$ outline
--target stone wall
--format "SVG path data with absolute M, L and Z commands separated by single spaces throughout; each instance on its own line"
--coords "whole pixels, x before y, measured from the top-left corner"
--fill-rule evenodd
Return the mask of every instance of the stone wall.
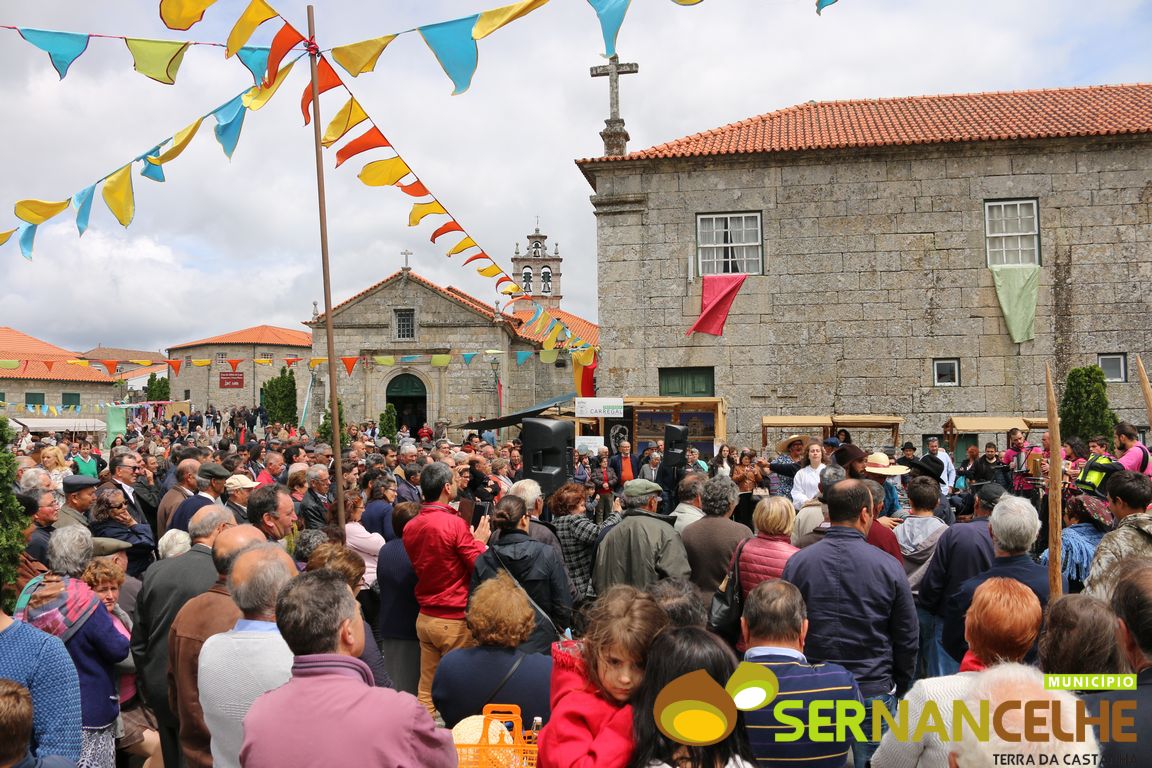
M 27 393 L 44 394 L 44 405 L 58 407 L 63 404 L 63 394 L 79 394 L 81 407 L 86 410 L 101 403 L 107 403 L 117 397 L 112 383 L 27 379 L 10 379 L 0 378 L 0 400 L 9 404 L 7 410 L 0 413 L 18 417 L 22 414 L 30 416 L 25 409 L 25 397 Z M 58 363 L 61 367 L 65 363 Z
M 762 415 L 845 413 L 897 414 L 906 417 L 905 438 L 938 432 L 949 415 L 1044 415 L 1044 364 L 1050 363 L 1060 383 L 1071 367 L 1095 363 L 1097 353 L 1128 353 L 1131 383 L 1109 385 L 1109 397 L 1121 418 L 1147 424 L 1135 371 L 1135 356 L 1149 350 L 1149 282 L 1152 270 L 1152 138 L 1115 137 L 751 156 L 619 162 L 583 166 L 597 193 L 591 199 L 597 216 L 600 306 L 613 308 L 602 315 L 599 395 L 657 395 L 660 367 L 713 366 L 717 395 L 728 399 L 730 441 L 759 446 Z M 1034 340 L 1015 345 L 1008 336 L 986 259 L 983 202 L 990 199 L 1037 198 L 1042 268 Z M 696 213 L 760 212 L 762 220 L 765 274 L 749 276 L 733 305 L 723 337 L 684 334 L 700 312 L 701 283 L 688 272 L 696 250 Z M 933 387 L 932 359 L 961 359 L 961 387 Z
M 175 400 L 191 399 L 193 408 L 202 410 L 209 404 L 221 410 L 245 406 L 251 408 L 259 405 L 261 388 L 268 379 L 278 376 L 286 358 L 310 356 L 309 348 L 274 345 L 226 344 L 211 344 L 169 350 L 169 358 L 183 360 L 178 376 L 173 370 L 169 373 L 171 397 Z M 236 372 L 243 375 L 243 388 L 220 388 L 220 373 L 232 373 L 231 364 L 217 362 L 218 353 L 224 353 L 224 359 L 240 359 Z M 272 365 L 258 365 L 252 361 L 262 354 L 272 354 Z M 193 366 L 189 360 L 206 359 L 213 361 L 210 366 L 201 367 Z M 307 373 L 306 363 L 298 363 L 296 377 L 301 378 L 301 369 Z

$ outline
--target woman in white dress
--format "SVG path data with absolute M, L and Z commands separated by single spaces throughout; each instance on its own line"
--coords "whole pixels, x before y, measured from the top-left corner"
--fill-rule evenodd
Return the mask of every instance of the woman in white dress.
M 805 451 L 805 466 L 796 473 L 794 480 L 791 494 L 794 507 L 798 509 L 807 501 L 816 497 L 819 491 L 820 473 L 824 466 L 824 453 L 822 445 L 816 441 L 811 441 Z

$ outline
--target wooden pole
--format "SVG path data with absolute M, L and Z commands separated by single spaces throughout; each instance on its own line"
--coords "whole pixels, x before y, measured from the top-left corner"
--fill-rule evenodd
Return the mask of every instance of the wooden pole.
M 1149 421 L 1152 425 L 1152 385 L 1150 385 L 1147 373 L 1141 357 L 1137 354 L 1136 359 L 1138 372 Z
M 317 183 L 320 239 L 325 309 L 325 322 L 331 420 L 334 461 L 331 480 L 336 490 L 336 519 L 342 531 L 345 524 L 344 492 L 342 482 L 342 451 L 341 446 L 342 426 L 339 409 L 337 356 L 334 344 L 334 340 L 327 226 L 325 185 L 324 181 L 318 75 L 318 64 L 319 50 L 313 49 L 309 56 L 311 77 L 315 156 Z M 307 10 L 309 41 L 315 41 L 314 6 L 308 5 Z
M 1046 377 L 1048 428 L 1050 451 L 1049 462 L 1048 523 L 1048 534 L 1050 601 L 1055 600 L 1062 595 L 1062 492 L 1063 467 L 1059 415 L 1050 366 L 1046 363 Z

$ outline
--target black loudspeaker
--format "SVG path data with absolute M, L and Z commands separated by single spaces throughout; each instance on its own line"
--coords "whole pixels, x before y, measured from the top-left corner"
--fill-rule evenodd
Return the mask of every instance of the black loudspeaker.
M 688 427 L 676 424 L 666 424 L 664 434 L 665 450 L 662 463 L 670 469 L 677 469 L 686 466 L 686 451 L 688 447 Z
M 574 445 L 574 426 L 572 422 L 535 418 L 524 418 L 521 435 L 523 446 L 524 478 L 538 481 L 546 498 L 568 480 L 572 468 Z

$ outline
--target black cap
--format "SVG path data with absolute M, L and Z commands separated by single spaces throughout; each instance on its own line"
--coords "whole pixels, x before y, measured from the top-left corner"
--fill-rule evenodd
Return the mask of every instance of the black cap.
M 901 450 L 915 450 L 915 445 L 910 441 L 906 441 L 902 446 Z
M 210 463 L 201 464 L 198 474 L 199 477 L 215 480 L 227 480 L 232 474 L 220 464 Z
M 986 508 L 990 509 L 1008 492 L 1001 485 L 992 482 L 988 482 L 981 487 L 977 494 L 977 498 Z
M 100 481 L 96 478 L 83 475 L 78 475 L 75 474 L 64 477 L 62 481 L 63 491 L 65 495 L 77 492 L 89 487 L 99 485 Z

